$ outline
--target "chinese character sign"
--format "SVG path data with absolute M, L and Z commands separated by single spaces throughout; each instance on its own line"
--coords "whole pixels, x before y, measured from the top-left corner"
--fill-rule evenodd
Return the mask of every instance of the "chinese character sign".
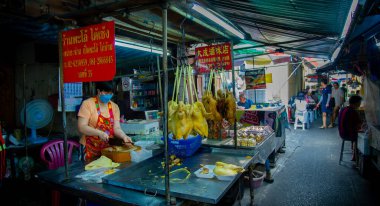
M 211 69 L 218 69 L 231 70 L 232 68 L 231 44 L 229 43 L 224 43 L 222 44 L 214 45 L 203 47 L 199 47 L 195 49 L 196 67 L 198 70 L 198 72 L 203 73 L 210 72 Z
M 61 51 L 64 77 L 64 83 L 73 82 L 107 81 L 112 80 L 116 72 L 115 39 L 114 21 L 71 30 L 62 32 L 62 51 Z
M 265 69 L 257 69 L 259 70 L 248 71 L 245 73 L 246 87 L 247 91 L 249 89 L 265 89 L 266 87 Z

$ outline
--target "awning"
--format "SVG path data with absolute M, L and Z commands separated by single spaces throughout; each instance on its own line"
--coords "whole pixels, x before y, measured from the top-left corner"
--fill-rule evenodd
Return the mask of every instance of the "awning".
M 206 0 L 210 8 L 214 8 L 251 35 L 252 40 L 265 45 L 284 49 L 289 54 L 294 54 L 303 57 L 308 57 L 327 58 L 333 53 L 336 48 L 342 32 L 349 11 L 351 6 L 352 0 L 321 0 L 317 1 L 301 0 L 277 1 L 279 0 L 251 1 L 247 1 L 227 0 L 223 1 L 215 0 Z

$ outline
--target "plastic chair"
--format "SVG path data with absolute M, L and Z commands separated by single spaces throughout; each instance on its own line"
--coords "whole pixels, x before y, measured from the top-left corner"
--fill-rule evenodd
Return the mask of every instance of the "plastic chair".
M 51 169 L 56 169 L 59 167 L 64 166 L 65 162 L 64 157 L 64 141 L 62 140 L 55 140 L 45 143 L 41 149 L 40 154 L 41 159 L 48 165 L 48 169 L 53 170 Z M 74 147 L 79 148 L 80 144 L 71 140 L 67 140 L 68 152 L 68 162 L 71 163 L 72 161 L 72 154 Z M 55 206 L 59 206 L 60 204 L 60 195 L 59 191 L 53 190 L 52 193 L 52 205 Z
M 295 100 L 296 106 L 295 118 L 294 127 L 295 131 L 297 128 L 298 127 L 302 127 L 303 130 L 305 130 L 305 124 L 308 124 L 308 116 L 307 105 L 306 101 L 302 100 Z
M 55 140 L 45 143 L 41 149 L 40 154 L 41 159 L 48 165 L 48 169 L 56 169 L 59 167 L 64 166 L 65 162 L 64 161 L 64 149 L 63 145 L 64 141 L 62 140 Z M 80 144 L 71 140 L 67 140 L 68 152 L 68 160 L 70 164 L 72 161 L 72 154 L 74 147 L 79 148 Z M 47 156 L 48 153 L 48 158 Z

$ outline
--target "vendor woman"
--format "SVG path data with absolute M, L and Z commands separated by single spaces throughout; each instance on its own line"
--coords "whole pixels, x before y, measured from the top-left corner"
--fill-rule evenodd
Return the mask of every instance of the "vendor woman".
M 243 107 L 246 109 L 249 109 L 253 104 L 253 103 L 250 99 L 246 99 L 245 95 L 243 94 L 245 93 L 241 93 L 239 96 L 240 101 L 238 102 L 238 106 Z
M 112 81 L 108 82 L 100 82 L 96 83 L 96 87 L 97 95 L 84 101 L 83 102 L 78 113 L 78 129 L 83 135 L 81 142 L 85 147 L 85 161 L 91 161 L 101 156 L 101 150 L 104 148 L 109 146 L 108 140 L 111 138 L 119 138 L 123 140 L 124 144 L 131 145 L 132 143 L 131 138 L 126 135 L 122 130 L 120 126 L 120 111 L 118 105 L 111 101 L 113 94 L 113 86 Z

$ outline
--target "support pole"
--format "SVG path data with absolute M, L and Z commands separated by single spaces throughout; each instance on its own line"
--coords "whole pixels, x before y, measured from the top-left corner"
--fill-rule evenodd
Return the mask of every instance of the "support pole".
M 231 51 L 232 67 L 232 80 L 233 94 L 236 99 L 236 95 L 235 80 L 235 73 L 234 64 L 233 51 L 232 47 L 233 49 L 233 43 L 231 41 Z M 236 112 L 235 110 L 234 127 L 234 146 L 236 150 L 237 148 L 237 125 L 236 116 Z
M 25 63 L 23 66 L 23 105 L 24 111 L 23 115 L 24 121 L 24 129 L 25 145 L 26 155 L 28 158 L 28 143 L 27 138 L 28 140 L 27 131 L 27 125 L 26 110 L 27 112 L 26 103 L 26 73 L 26 69 L 27 65 Z M 13 154 L 12 155 L 13 157 Z
M 170 187 L 169 166 L 169 161 L 168 140 L 169 142 L 168 133 L 168 71 L 167 66 L 168 68 L 167 61 L 167 17 L 168 5 L 166 1 L 163 6 L 162 13 L 162 22 L 163 28 L 162 32 L 163 44 L 162 49 L 163 47 L 163 61 L 164 83 L 164 92 L 163 90 L 164 95 L 163 99 L 164 105 L 163 128 L 165 143 L 164 147 L 165 151 L 165 194 L 167 205 L 171 205 L 170 191 Z
M 62 33 L 60 33 L 59 36 L 59 43 L 58 41 L 59 48 L 59 52 L 60 64 L 59 68 L 60 86 L 61 108 L 62 110 L 62 120 L 64 140 L 64 157 L 65 165 L 64 163 L 65 169 L 65 180 L 68 180 L 69 178 L 68 158 L 68 150 L 67 141 L 66 122 L 66 116 L 65 105 L 64 86 L 63 70 L 62 49 Z
M 250 193 L 250 205 L 253 206 L 254 204 L 254 194 L 253 179 L 253 166 L 252 164 L 248 167 L 249 177 Z
M 160 98 L 160 102 L 161 110 L 163 109 L 163 103 L 162 90 L 161 75 L 160 62 L 158 54 L 157 57 L 157 62 L 158 78 L 159 89 L 160 93 L 159 91 Z

